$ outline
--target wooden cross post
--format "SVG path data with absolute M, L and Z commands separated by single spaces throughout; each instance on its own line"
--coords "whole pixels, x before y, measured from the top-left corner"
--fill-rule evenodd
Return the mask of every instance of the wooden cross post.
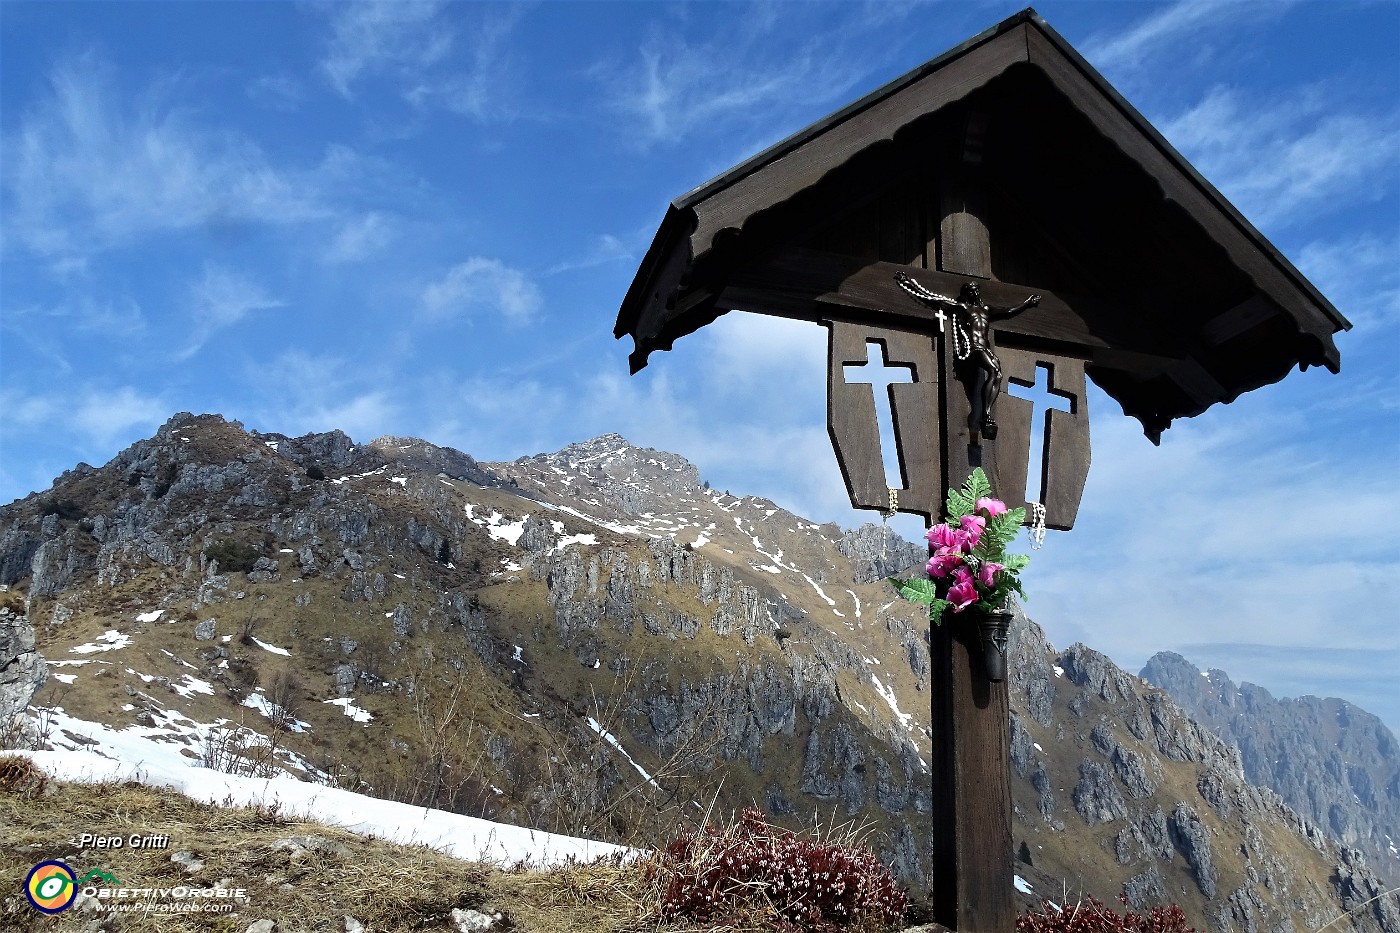
M 1081 361 L 1047 353 L 996 347 L 996 330 L 987 341 L 1010 385 L 1034 386 L 1040 369 L 1050 372 L 1050 389 L 1060 406 L 1047 411 L 1041 449 L 1032 450 L 1034 403 L 1009 392 L 999 398 L 993 411 L 1000 421 L 995 440 L 984 436 L 988 412 L 980 411 L 986 374 L 968 365 L 969 347 L 951 335 L 959 320 L 942 314 L 939 300 L 952 302 L 921 284 L 933 277 L 945 290 L 960 279 L 916 269 L 882 269 L 892 283 L 904 281 L 904 289 L 886 291 L 888 305 L 899 310 L 878 315 L 885 321 L 917 309 L 927 319 L 884 326 L 833 319 L 851 309 L 833 302 L 825 306 L 830 334 L 828 426 L 853 504 L 864 508 L 897 508 L 941 521 L 948 490 L 961 486 L 973 469 L 980 466 L 992 482 L 993 493 L 1013 507 L 1023 503 L 1032 457 L 1041 463 L 1038 499 L 1054 509 L 1048 517 L 1058 528 L 1071 526 L 1089 461 L 1087 421 Z M 988 679 L 981 637 L 971 613 L 945 612 L 942 626 L 931 630 L 930 725 L 932 735 L 931 902 L 935 919 L 953 930 L 994 933 L 1013 929 L 1014 911 L 1007 683 Z M 862 366 L 871 345 L 882 346 L 886 367 L 908 367 L 914 382 L 889 385 L 896 452 L 884 449 L 877 421 L 876 376 Z M 902 484 L 880 465 L 897 459 L 903 465 Z M 932 299 L 919 307 L 914 290 Z
M 1157 443 L 1169 424 L 1281 378 L 1293 366 L 1341 367 L 1331 335 L 1351 325 L 1040 16 L 1028 8 L 671 202 L 619 310 L 614 335 L 634 338 L 630 369 L 640 371 L 653 353 L 735 309 L 822 323 L 829 330 L 828 427 L 853 507 L 943 517 L 946 494 L 981 466 L 995 495 L 1011 508 L 1025 505 L 1032 458 L 1038 458 L 1040 480 L 1028 493 L 1044 506 L 1044 526 L 1067 531 L 1074 524 L 1089 464 L 1086 373 Z M 981 641 L 965 613 L 948 612 L 932 636 L 933 823 L 928 874 L 936 920 L 959 933 L 1011 933 L 1014 924 L 1007 686 L 987 676 Z M 1011 389 L 1037 387 L 1039 369 L 1047 370 L 1049 397 L 1038 407 Z M 881 417 L 890 423 L 896 450 L 881 450 Z M 893 367 L 911 381 L 882 379 Z

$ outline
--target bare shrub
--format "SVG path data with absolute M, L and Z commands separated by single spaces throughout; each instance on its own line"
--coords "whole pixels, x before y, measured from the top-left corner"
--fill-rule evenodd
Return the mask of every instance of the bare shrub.
M 646 868 L 663 888 L 657 915 L 663 920 L 685 919 L 702 923 L 744 925 L 760 918 L 771 922 L 771 928 L 817 933 L 872 926 L 881 928 L 901 920 L 907 897 L 878 856 L 857 841 L 860 832 L 843 826 L 836 835 L 800 834 L 768 824 L 761 809 L 746 808 L 735 825 L 717 828 L 707 825 L 698 830 L 684 832 L 657 852 Z
M 269 778 L 282 772 L 275 761 L 278 745 L 276 741 L 263 736 L 241 723 L 212 728 L 203 736 L 198 749 L 201 766 L 224 773 L 248 777 Z
M 1022 914 L 1016 921 L 1016 933 L 1197 933 L 1186 925 L 1186 916 L 1177 905 L 1153 907 L 1147 915 L 1140 915 L 1131 911 L 1121 914 L 1091 896 L 1073 905 L 1061 906 L 1049 901 L 1043 901 L 1039 912 Z
M 48 776 L 28 757 L 21 755 L 0 755 L 0 793 L 22 798 L 32 798 L 42 796 L 48 784 Z
M 545 729 L 537 720 L 526 720 L 540 731 L 537 779 L 542 789 L 537 793 L 536 822 L 556 832 L 623 844 L 652 846 L 655 840 L 673 832 L 677 821 L 688 818 L 681 805 L 697 796 L 706 797 L 723 783 L 723 775 L 714 768 L 715 751 L 724 739 L 722 703 L 712 697 L 673 737 L 674 742 L 660 763 L 645 769 L 629 757 L 617 736 L 625 730 L 626 713 L 636 676 L 646 665 L 634 662 L 619 676 L 612 694 L 604 700 L 594 694 L 589 705 L 594 714 L 585 718 L 570 736 Z
M 299 720 L 303 710 L 304 688 L 302 683 L 295 673 L 286 670 L 276 672 L 270 679 L 265 692 L 265 698 L 268 704 L 269 719 L 276 728 L 290 732 Z
M 36 716 L 32 720 L 22 712 L 14 716 L 8 724 L 0 723 L 0 750 L 32 750 L 50 748 L 49 741 L 53 727 L 51 709 L 31 707 Z M 67 694 L 67 689 L 56 692 L 54 701 L 55 705 L 61 705 L 62 697 Z

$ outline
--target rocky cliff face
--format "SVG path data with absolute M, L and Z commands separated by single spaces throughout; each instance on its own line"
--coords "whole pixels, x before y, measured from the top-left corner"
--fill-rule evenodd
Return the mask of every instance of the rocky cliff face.
M 1354 907 L 1386 891 L 1360 852 L 1332 840 L 1320 826 L 1298 815 L 1275 793 L 1247 781 L 1238 750 L 1186 715 L 1165 692 L 1117 668 L 1108 658 L 1080 644 L 1057 653 L 1031 624 L 1015 651 L 1012 675 L 1012 757 L 1018 825 L 1025 828 L 1032 871 L 1052 885 L 1059 879 L 1081 879 L 1084 889 L 1095 893 L 1094 878 L 1113 878 L 1134 907 L 1200 898 L 1202 923 L 1217 930 L 1313 930 L 1337 917 L 1337 897 Z M 1400 930 L 1400 911 L 1384 898 L 1368 905 L 1361 921 L 1370 929 Z M 1286 852 L 1275 843 L 1282 831 L 1299 844 Z M 1076 839 L 1073 846 L 1051 846 L 1047 838 Z M 1300 868 L 1320 855 L 1326 870 Z
M 928 875 L 930 751 L 927 623 L 915 606 L 896 600 L 882 578 L 922 559 L 922 550 L 873 525 L 848 532 L 802 519 L 765 500 L 708 490 L 693 466 L 677 455 L 635 448 L 615 434 L 507 463 L 486 463 L 415 439 L 385 438 L 360 446 L 339 432 L 295 438 L 253 434 L 216 416 L 180 415 L 103 467 L 69 472 L 50 490 L 0 509 L 0 572 L 58 676 L 36 702 L 180 743 L 207 759 L 211 734 L 240 737 L 221 767 L 271 768 L 510 822 L 622 840 L 649 841 L 715 802 L 721 813 L 755 801 L 778 820 L 853 819 L 872 824 L 871 843 L 918 895 Z M 1238 752 L 1186 717 L 1169 698 L 1082 645 L 1058 653 L 1023 615 L 1015 625 L 1011 731 L 1019 873 L 1047 896 L 1079 892 L 1141 904 L 1179 901 L 1202 929 L 1309 930 L 1380 891 L 1363 857 L 1245 780 Z M 1379 901 L 1335 929 L 1400 930 L 1393 909 Z
M 35 630 L 10 597 L 8 585 L 0 585 L 0 741 L 11 742 L 19 740 L 24 723 L 22 716 L 34 695 L 47 680 L 47 665 L 36 649 Z
M 1142 671 L 1143 678 L 1167 691 L 1189 714 L 1237 748 L 1247 780 L 1274 790 L 1296 811 L 1327 830 L 1332 837 L 1363 852 L 1377 874 L 1389 880 L 1400 879 L 1400 748 L 1392 732 L 1376 717 L 1340 699 L 1312 697 L 1275 699 L 1266 689 L 1250 683 L 1235 684 L 1222 670 L 1201 671 L 1178 654 L 1163 652 L 1152 657 Z

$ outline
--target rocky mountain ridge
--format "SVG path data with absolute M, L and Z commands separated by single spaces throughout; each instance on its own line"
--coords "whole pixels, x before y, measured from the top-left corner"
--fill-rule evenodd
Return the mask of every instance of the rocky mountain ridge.
M 920 550 L 874 524 L 850 532 L 805 520 L 766 500 L 710 490 L 687 460 L 606 435 L 550 453 L 494 464 L 411 438 L 384 438 L 359 446 L 339 431 L 297 438 L 250 432 L 217 416 L 180 415 L 100 469 L 79 465 L 47 491 L 0 508 L 0 580 L 12 617 L 26 620 L 55 672 L 34 703 L 183 745 L 192 759 L 230 767 L 267 768 L 523 825 L 623 841 L 655 838 L 714 799 L 722 810 L 755 801 L 776 819 L 796 823 L 815 811 L 872 823 L 871 843 L 917 895 L 927 875 L 929 722 L 927 623 L 915 606 L 896 599 L 881 578 L 920 559 Z M 1017 615 L 1012 655 L 1012 759 L 1019 874 L 1039 893 L 1085 892 L 1111 902 L 1121 891 L 1137 906 L 1176 900 L 1203 930 L 1311 930 L 1383 891 L 1363 857 L 1246 780 L 1239 752 L 1191 720 L 1166 696 L 1082 645 L 1057 652 L 1025 615 Z M 1331 928 L 1400 931 L 1400 915 L 1382 899 Z M 48 737 L 51 742 L 83 745 L 80 729 Z
M 1364 852 L 1377 874 L 1396 884 L 1400 876 L 1400 749 L 1392 732 L 1377 717 L 1341 699 L 1316 697 L 1276 698 L 1267 690 L 1250 682 L 1234 683 L 1223 670 L 1202 671 L 1178 654 L 1163 651 L 1150 658 L 1140 676 L 1167 691 L 1186 712 L 1238 749 L 1245 777 L 1252 783 L 1275 790 L 1292 808 L 1346 844 Z

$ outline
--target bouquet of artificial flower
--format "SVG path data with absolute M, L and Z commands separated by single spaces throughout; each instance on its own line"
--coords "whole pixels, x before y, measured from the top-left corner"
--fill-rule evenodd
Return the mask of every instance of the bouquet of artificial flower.
M 1008 509 L 1002 501 L 991 497 L 990 485 L 981 467 L 975 469 L 961 489 L 950 490 L 947 499 L 947 521 L 929 528 L 926 537 L 936 551 L 925 566 L 929 578 L 887 578 L 903 598 L 929 606 L 930 622 L 940 625 L 944 611 L 950 608 L 957 613 L 971 606 L 990 612 L 1001 610 L 1011 592 L 1025 598 L 1018 574 L 1030 562 L 1027 555 L 1006 555 L 1005 548 L 1015 537 L 1024 520 L 1025 508 Z

